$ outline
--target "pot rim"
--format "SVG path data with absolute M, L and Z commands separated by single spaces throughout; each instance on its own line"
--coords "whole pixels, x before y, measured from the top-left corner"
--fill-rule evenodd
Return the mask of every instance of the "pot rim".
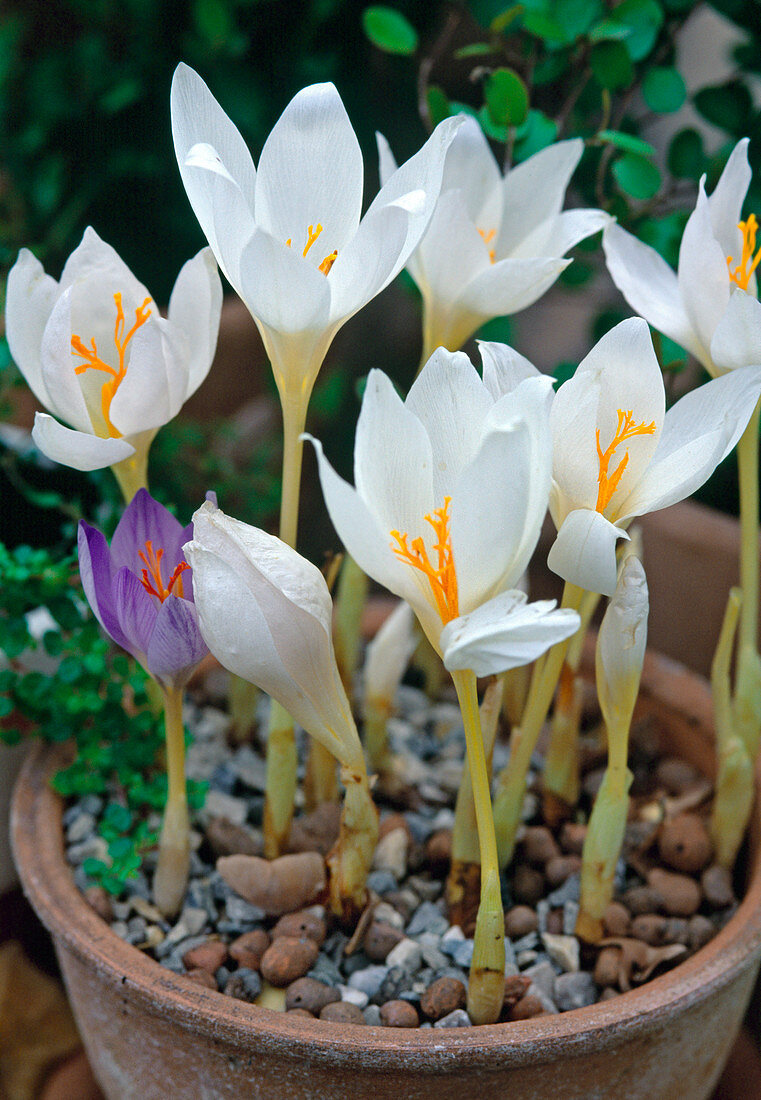
M 359 1056 L 365 1066 L 389 1067 L 400 1054 L 414 1058 L 420 1068 L 441 1069 L 442 1061 L 456 1056 L 458 1066 L 487 1065 L 498 1055 L 514 1064 L 542 1061 L 542 1051 L 551 1043 L 554 1052 L 592 1046 L 602 1052 L 625 1032 L 630 1039 L 664 1026 L 683 1002 L 702 1001 L 727 984 L 761 951 L 761 800 L 755 800 L 751 827 L 748 889 L 734 916 L 707 945 L 670 971 L 629 992 L 588 1007 L 522 1021 L 467 1028 L 401 1029 L 351 1026 L 293 1016 L 241 1002 L 202 987 L 170 971 L 118 937 L 81 896 L 63 854 L 62 801 L 48 785 L 48 776 L 61 764 L 60 749 L 37 744 L 27 758 L 14 794 L 11 826 L 14 851 L 24 890 L 44 925 L 81 960 L 97 968 L 151 1012 L 175 1018 L 176 1022 L 200 1035 L 247 1043 L 250 1050 L 287 1046 L 291 1056 L 349 1061 Z M 710 692 L 706 681 L 670 659 L 648 652 L 643 673 L 641 697 L 659 702 L 659 708 L 686 716 L 687 737 L 697 736 L 708 750 L 712 728 Z M 761 762 L 756 770 L 757 789 L 761 789 Z

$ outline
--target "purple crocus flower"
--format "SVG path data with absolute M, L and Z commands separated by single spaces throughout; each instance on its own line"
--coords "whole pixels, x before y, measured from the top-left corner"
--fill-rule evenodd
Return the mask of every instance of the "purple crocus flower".
M 78 542 L 80 576 L 89 604 L 104 630 L 166 688 L 177 689 L 185 684 L 198 663 L 209 651 L 200 633 L 193 595 L 191 570 L 183 555 L 182 546 L 192 538 L 192 524 L 185 527 L 144 489 L 140 489 L 127 507 L 115 531 L 110 547 L 101 531 L 83 521 L 79 523 Z

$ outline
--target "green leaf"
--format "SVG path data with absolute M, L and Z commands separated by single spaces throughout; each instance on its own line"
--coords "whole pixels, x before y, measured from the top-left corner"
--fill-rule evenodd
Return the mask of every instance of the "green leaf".
M 738 81 L 731 81 L 724 84 L 700 89 L 695 95 L 693 101 L 698 112 L 708 121 L 726 131 L 738 136 L 744 135 L 750 127 L 753 108 L 751 96 L 746 86 Z
M 524 5 L 520 3 L 514 4 L 497 15 L 492 19 L 489 25 L 489 29 L 495 33 L 501 33 L 522 13 Z
M 448 97 L 440 87 L 433 85 L 428 88 L 426 95 L 426 99 L 431 120 L 434 127 L 451 115 L 452 111 Z
M 464 60 L 470 57 L 490 55 L 494 53 L 494 48 L 491 44 L 484 42 L 478 42 L 466 46 L 456 50 L 453 55 L 456 60 Z
M 616 146 L 626 152 L 636 153 L 645 156 L 653 156 L 655 152 L 654 147 L 642 139 L 630 134 L 618 131 L 608 130 L 602 130 L 595 136 L 600 140 Z
M 529 104 L 527 88 L 522 80 L 513 70 L 506 68 L 498 68 L 491 73 L 486 82 L 484 95 L 487 108 L 492 121 L 498 126 L 520 126 L 526 120 Z
M 114 114 L 140 100 L 142 90 L 140 82 L 134 78 L 127 77 L 120 80 L 101 97 L 100 105 L 107 114 Z
M 654 0 L 624 0 L 611 12 L 611 18 L 629 28 L 630 32 L 623 41 L 632 61 L 640 61 L 650 53 L 657 39 L 664 17 L 662 7 Z
M 211 46 L 218 47 L 226 41 L 233 31 L 230 5 L 221 0 L 195 0 L 193 7 L 193 16 L 196 28 L 200 36 Z
M 705 161 L 705 155 L 703 147 L 703 139 L 697 130 L 690 128 L 679 131 L 672 140 L 668 152 L 667 164 L 669 170 L 674 177 L 684 179 L 698 180 L 704 171 Z
M 362 15 L 362 22 L 364 31 L 369 40 L 378 48 L 386 52 L 399 55 L 412 55 L 418 47 L 418 32 L 401 13 L 385 6 L 374 6 L 365 9 Z
M 649 159 L 634 153 L 626 153 L 614 162 L 612 168 L 613 176 L 621 190 L 635 199 L 644 200 L 649 200 L 656 194 L 660 186 L 661 178 L 658 168 Z
M 669 113 L 678 110 L 686 100 L 686 87 L 683 77 L 676 69 L 667 67 L 655 67 L 646 74 L 642 86 L 642 92 L 645 102 L 651 110 L 660 113 Z
M 590 66 L 597 81 L 602 87 L 613 90 L 628 86 L 634 80 L 634 71 L 630 56 L 622 42 L 616 41 L 603 41 L 596 44 L 590 52 Z
M 620 41 L 628 37 L 631 33 L 631 29 L 623 24 L 609 17 L 593 27 L 589 34 L 589 38 L 593 43 L 612 40 L 616 40 Z
M 526 122 L 516 135 L 516 140 L 514 148 L 514 158 L 516 162 L 520 162 L 553 143 L 557 136 L 557 124 L 538 109 L 530 109 Z
M 523 23 L 526 30 L 530 33 L 543 40 L 546 46 L 550 48 L 567 45 L 573 40 L 562 23 L 539 11 L 526 12 L 523 17 Z
M 492 119 L 487 108 L 483 107 L 477 112 L 477 118 L 485 135 L 491 139 L 503 144 L 507 142 L 508 138 L 508 126 L 495 124 Z

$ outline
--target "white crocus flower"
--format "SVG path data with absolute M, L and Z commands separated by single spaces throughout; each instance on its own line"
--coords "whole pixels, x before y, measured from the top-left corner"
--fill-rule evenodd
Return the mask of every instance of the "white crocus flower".
M 267 139 L 256 170 L 245 142 L 199 76 L 184 64 L 177 67 L 172 86 L 172 124 L 176 154 L 185 188 L 195 213 L 225 275 L 249 309 L 261 333 L 282 396 L 307 398 L 331 341 L 343 323 L 386 287 L 402 268 L 428 225 L 440 188 L 445 153 L 459 122 L 453 119 L 441 123 L 424 147 L 388 180 L 362 219 L 363 163 L 359 144 L 337 90 L 329 83 L 306 87 L 292 99 Z
M 575 631 L 579 618 L 572 612 L 551 611 L 552 603 L 532 612 L 533 624 L 529 627 L 522 594 L 513 591 L 534 549 L 546 510 L 550 481 L 551 450 L 548 417 L 552 380 L 542 377 L 528 378 L 496 401 L 465 354 L 438 350 L 424 368 L 403 403 L 390 381 L 380 370 L 370 372 L 357 428 L 354 489 L 335 473 L 315 441 L 324 496 L 333 523 L 350 554 L 369 575 L 410 603 L 431 643 L 450 668 L 467 668 L 484 673 L 530 661 L 538 638 L 542 649 Z M 509 629 L 513 620 L 520 632 L 520 641 Z
M 678 272 L 674 272 L 658 253 L 613 223 L 604 232 L 603 245 L 610 274 L 631 307 L 654 327 L 690 351 L 714 377 L 742 366 L 761 364 L 761 305 L 756 297 L 756 269 L 761 253 L 756 241 L 757 221 L 753 214 L 741 222 L 742 205 L 752 177 L 747 154 L 748 138 L 737 143 L 711 196 L 705 196 L 705 176 L 701 179 L 696 207 L 685 227 L 679 253 Z
M 481 129 L 476 120 L 466 116 L 447 152 L 441 194 L 427 233 L 408 263 L 408 268 L 424 299 L 424 361 L 438 345 L 456 351 L 482 324 L 493 317 L 516 313 L 534 303 L 554 282 L 570 261 L 564 254 L 579 241 L 602 228 L 611 219 L 603 211 L 592 209 L 561 211 L 567 186 L 584 150 L 581 138 L 560 142 L 546 148 L 503 175 Z M 382 180 L 390 178 L 397 165 L 385 141 L 379 138 Z
M 752 368 L 722 376 L 685 395 L 666 413 L 663 381 L 646 322 L 638 317 L 620 323 L 600 340 L 570 378 L 557 392 L 550 413 L 553 441 L 553 481 L 549 508 L 559 533 L 547 559 L 550 567 L 568 582 L 590 591 L 611 595 L 616 589 L 615 544 L 633 518 L 678 502 L 700 487 L 740 438 L 761 392 L 761 368 Z
M 23 248 L 7 279 L 6 326 L 11 354 L 39 402 L 51 413 L 36 413 L 33 438 L 40 450 L 50 458 L 81 471 L 119 465 L 128 482 L 127 467 L 145 470 L 148 448 L 159 427 L 171 420 L 208 374 L 215 350 L 222 299 L 221 285 L 211 249 L 204 249 L 181 269 L 170 299 L 167 318 L 162 318 L 149 293 L 110 246 L 88 227 L 81 243 L 68 259 L 59 282 L 47 275 L 32 253 Z
M 420 640 L 420 635 L 416 628 L 412 608 L 404 601 L 400 601 L 379 629 L 376 635 L 367 645 L 363 673 L 365 708 L 370 700 L 375 706 L 391 711 L 395 694 L 414 651 Z

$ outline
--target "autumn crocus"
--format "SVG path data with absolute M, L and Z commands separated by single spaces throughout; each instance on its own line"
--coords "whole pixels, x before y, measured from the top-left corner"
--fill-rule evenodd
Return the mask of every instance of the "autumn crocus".
M 480 847 L 481 889 L 467 1007 L 473 1022 L 494 1022 L 501 1012 L 504 990 L 504 925 L 487 767 L 478 710 L 476 676 L 527 662 L 579 626 L 575 612 L 555 612 L 551 603 L 526 614 L 523 594 L 513 591 L 533 551 L 547 506 L 551 457 L 548 416 L 551 380 L 532 376 L 496 400 L 465 355 L 439 350 L 432 356 L 403 402 L 386 375 L 372 370 L 365 390 L 355 443 L 355 487 L 348 485 L 332 470 L 315 441 L 324 496 L 333 523 L 350 554 L 368 574 L 410 603 L 431 643 L 451 671 L 462 711 Z
M 598 209 L 561 210 L 567 186 L 584 150 L 580 139 L 557 142 L 503 174 L 476 119 L 465 118 L 448 149 L 440 196 L 428 230 L 407 265 L 423 296 L 424 330 L 423 364 L 438 345 L 457 351 L 482 324 L 493 317 L 513 314 L 529 306 L 545 293 L 571 261 L 564 255 L 570 248 L 608 223 L 611 217 Z M 386 142 L 379 138 L 382 180 L 389 179 L 397 166 Z
M 194 599 L 192 573 L 181 549 L 192 533 L 144 490 L 140 489 L 127 507 L 109 544 L 99 530 L 81 520 L 78 534 L 80 574 L 87 599 L 102 628 L 146 669 L 160 685 L 164 698 L 168 783 L 168 796 L 158 847 L 158 863 L 153 885 L 155 904 L 168 916 L 180 908 L 187 881 L 190 853 L 189 828 L 184 767 L 184 740 L 182 706 L 184 685 L 208 650 L 200 632 Z
M 212 253 L 206 248 L 181 269 L 170 298 L 167 317 L 163 319 L 150 295 L 110 246 L 88 227 L 81 242 L 68 259 L 59 282 L 47 275 L 32 253 L 23 248 L 7 279 L 6 326 L 11 354 L 37 399 L 50 413 L 37 413 L 32 436 L 38 448 L 51 459 L 80 470 L 93 470 L 111 465 L 127 502 L 146 483 L 148 450 L 158 429 L 172 419 L 209 372 L 216 345 L 222 298 L 221 285 Z

